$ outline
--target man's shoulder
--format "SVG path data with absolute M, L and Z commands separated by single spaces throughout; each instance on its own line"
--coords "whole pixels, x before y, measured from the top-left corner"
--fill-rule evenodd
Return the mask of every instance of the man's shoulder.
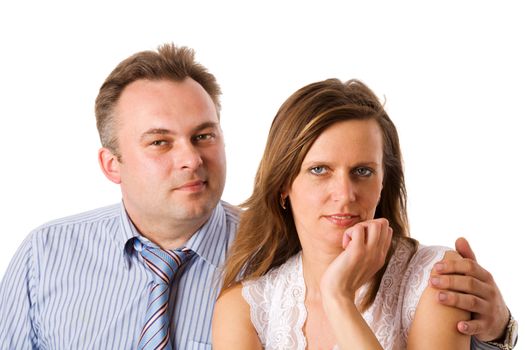
M 120 203 L 110 205 L 75 214 L 52 220 L 45 223 L 34 229 L 33 232 L 49 231 L 50 229 L 54 229 L 66 227 L 72 227 L 84 224 L 94 224 L 102 221 L 116 219 L 121 215 L 122 208 Z
M 227 220 L 234 222 L 236 225 L 239 221 L 239 218 L 241 213 L 241 209 L 240 208 L 225 201 L 221 200 L 220 203 L 224 209 L 226 216 Z
M 56 256 L 63 255 L 63 251 L 68 247 L 78 246 L 78 242 L 84 242 L 88 240 L 92 240 L 111 239 L 120 230 L 119 217 L 121 214 L 121 204 L 111 205 L 50 221 L 32 230 L 20 246 L 16 255 L 20 257 L 30 257 L 41 262 L 42 256 Z

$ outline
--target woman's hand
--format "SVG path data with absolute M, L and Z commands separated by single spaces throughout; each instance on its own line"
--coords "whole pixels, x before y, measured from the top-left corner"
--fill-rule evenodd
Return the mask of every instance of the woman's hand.
M 384 265 L 386 256 L 389 248 L 392 236 L 392 231 L 386 219 L 376 219 L 359 223 L 345 231 L 342 240 L 343 251 L 328 267 L 321 280 L 321 291 L 323 307 L 336 337 L 338 346 L 342 350 L 359 348 L 364 349 L 382 349 L 381 345 L 370 328 L 362 317 L 355 304 L 355 293 L 362 285 L 369 281 L 378 270 Z
M 342 246 L 344 250 L 330 265 L 324 274 L 321 280 L 321 292 L 324 298 L 340 298 L 349 299 L 353 302 L 357 290 L 364 284 L 369 281 L 378 270 L 384 265 L 386 256 L 391 243 L 392 233 L 392 229 L 389 225 L 388 220 L 382 218 L 362 222 L 355 225 L 345 231 L 342 240 Z

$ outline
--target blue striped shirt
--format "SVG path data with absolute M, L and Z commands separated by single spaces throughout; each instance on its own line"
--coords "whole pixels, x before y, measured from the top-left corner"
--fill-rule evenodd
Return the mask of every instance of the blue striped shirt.
M 133 248 L 133 238 L 140 235 L 127 215 L 123 205 L 119 204 L 51 222 L 36 229 L 27 237 L 13 258 L 0 285 L 0 349 L 134 349 L 137 345 L 137 339 L 143 325 L 150 284 L 154 282 L 152 275 L 140 256 Z M 175 349 L 211 349 L 211 322 L 214 304 L 219 290 L 220 267 L 224 261 L 227 250 L 236 232 L 238 221 L 237 209 L 224 202 L 220 202 L 205 225 L 195 233 L 185 246 L 196 252 L 175 281 L 170 305 L 172 309 L 172 336 Z

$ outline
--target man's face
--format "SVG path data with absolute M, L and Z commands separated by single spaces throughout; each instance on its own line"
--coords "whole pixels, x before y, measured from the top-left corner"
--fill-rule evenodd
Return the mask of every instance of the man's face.
M 166 222 L 203 225 L 220 199 L 225 183 L 226 164 L 223 137 L 214 103 L 202 86 L 188 77 L 183 82 L 141 80 L 135 81 L 125 88 L 115 108 L 117 137 L 121 160 L 117 163 L 124 203 L 132 218 L 140 218 L 139 222 L 155 225 L 162 225 Z

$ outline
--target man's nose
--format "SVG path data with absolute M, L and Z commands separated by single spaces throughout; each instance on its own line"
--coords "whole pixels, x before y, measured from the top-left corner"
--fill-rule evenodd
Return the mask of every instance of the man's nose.
M 178 168 L 183 169 L 194 170 L 199 168 L 203 163 L 203 161 L 200 153 L 196 146 L 190 141 L 181 143 L 176 153 Z

